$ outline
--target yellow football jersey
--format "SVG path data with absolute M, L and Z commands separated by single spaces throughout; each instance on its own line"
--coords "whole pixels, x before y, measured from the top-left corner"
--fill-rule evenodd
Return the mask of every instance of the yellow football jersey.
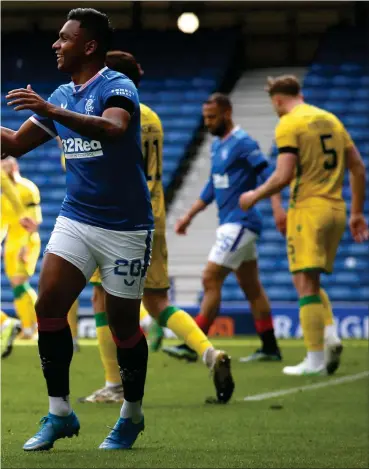
M 141 114 L 141 126 L 142 150 L 144 158 L 145 172 L 150 193 L 155 223 L 155 232 L 165 232 L 165 202 L 162 181 L 163 155 L 163 143 L 164 135 L 161 121 L 157 114 L 144 104 L 140 104 Z
M 18 218 L 22 218 L 25 214 L 25 208 L 21 200 L 16 187 L 12 182 L 8 175 L 5 171 L 1 171 L 1 191 L 11 205 L 14 211 Z
M 40 203 L 40 195 L 39 190 L 33 182 L 25 178 L 20 177 L 16 182 L 15 186 L 21 201 L 25 208 L 25 215 L 35 220 L 39 225 L 42 221 L 42 217 Z M 8 198 L 2 193 L 1 200 L 1 217 L 2 229 L 8 227 L 9 229 L 8 236 L 10 234 L 16 238 L 20 238 L 26 235 L 27 231 L 19 224 L 19 215 L 17 214 Z M 35 233 L 32 235 L 39 235 Z
M 341 122 L 335 115 L 317 107 L 303 103 L 295 107 L 292 111 L 281 118 L 275 132 L 277 146 L 280 153 L 287 152 L 296 153 L 298 157 L 295 177 L 291 184 L 291 193 L 290 206 L 293 207 L 312 202 L 315 204 L 321 202 L 327 202 L 344 207 L 344 202 L 342 196 L 342 191 L 345 168 L 345 150 L 353 144 L 350 136 Z

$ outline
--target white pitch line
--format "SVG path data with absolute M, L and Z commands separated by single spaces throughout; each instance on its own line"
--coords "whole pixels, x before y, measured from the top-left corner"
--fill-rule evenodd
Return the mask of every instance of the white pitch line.
M 286 389 L 278 391 L 247 396 L 241 400 L 243 401 L 259 401 L 273 398 L 296 393 L 298 392 L 305 391 L 338 385 L 343 383 L 356 381 L 369 376 L 369 371 L 365 371 L 357 374 L 345 376 L 340 378 L 332 379 L 319 383 Z

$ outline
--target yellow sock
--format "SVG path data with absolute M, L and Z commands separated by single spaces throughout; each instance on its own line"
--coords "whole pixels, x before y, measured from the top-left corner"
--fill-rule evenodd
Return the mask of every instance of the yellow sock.
M 35 304 L 37 299 L 37 295 L 35 291 L 28 282 L 26 282 L 13 288 L 14 300 L 14 304 L 16 312 L 18 316 L 21 321 L 22 329 L 31 331 L 35 327 L 37 323 L 35 308 Z
M 110 330 L 105 312 L 95 313 L 96 329 L 100 355 L 105 373 L 105 381 L 114 384 L 121 384 L 121 380 L 117 358 L 117 349 Z
M 77 299 L 73 304 L 68 313 L 68 321 L 71 331 L 73 339 L 77 339 L 78 337 L 78 313 L 79 303 Z
M 325 290 L 321 288 L 320 291 L 320 296 L 322 303 L 324 307 L 324 322 L 325 326 L 333 325 L 334 323 L 334 317 L 332 308 L 328 295 Z
M 311 295 L 299 299 L 300 313 L 300 320 L 303 332 L 305 345 L 308 351 L 314 352 L 315 351 L 322 351 L 324 348 L 324 307 L 321 299 L 319 295 Z
M 198 326 L 192 317 L 188 313 L 173 306 L 170 306 L 161 312 L 158 321 L 160 326 L 169 328 L 179 337 L 183 339 L 185 343 L 199 355 L 203 356 L 204 352 L 212 345 L 208 338 Z
M 140 312 L 140 322 L 146 318 L 149 314 L 145 307 L 144 306 L 142 302 L 141 301 Z

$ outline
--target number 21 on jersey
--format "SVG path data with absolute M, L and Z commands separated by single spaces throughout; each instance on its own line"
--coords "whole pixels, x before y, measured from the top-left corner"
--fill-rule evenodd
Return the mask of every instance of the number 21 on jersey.
M 161 143 L 158 138 L 152 139 L 144 139 L 142 147 L 143 152 L 145 169 L 145 173 L 147 181 L 160 181 L 162 176 L 162 162 L 161 151 L 162 153 Z

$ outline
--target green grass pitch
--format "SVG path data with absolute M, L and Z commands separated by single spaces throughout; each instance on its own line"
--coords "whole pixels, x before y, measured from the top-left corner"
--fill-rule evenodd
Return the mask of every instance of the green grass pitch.
M 120 405 L 110 404 L 76 404 L 76 399 L 91 392 L 103 384 L 103 375 L 95 342 L 82 340 L 82 351 L 75 354 L 71 371 L 72 403 L 81 423 L 81 431 L 78 438 L 59 440 L 52 451 L 44 453 L 23 453 L 22 444 L 37 431 L 39 419 L 47 413 L 46 387 L 41 373 L 36 345 L 16 346 L 13 355 L 2 362 L 2 468 L 212 468 L 367 468 L 369 432 L 368 409 L 368 377 L 335 385 L 333 381 L 340 377 L 368 371 L 368 350 L 366 341 L 346 341 L 342 365 L 334 377 L 286 377 L 280 372 L 285 364 L 295 364 L 303 357 L 304 349 L 301 341 L 281 341 L 285 363 L 264 363 L 240 364 L 238 358 L 254 351 L 258 343 L 255 338 L 244 338 L 218 339 L 214 342 L 232 355 L 236 387 L 233 399 L 228 405 L 205 405 L 205 397 L 215 394 L 209 373 L 201 363 L 189 364 L 176 361 L 160 352 L 150 355 L 146 392 L 144 403 L 146 429 L 131 451 L 106 452 L 96 449 L 117 419 Z M 330 381 L 332 385 L 317 389 L 309 389 L 286 395 L 258 401 L 243 401 L 243 397 Z

